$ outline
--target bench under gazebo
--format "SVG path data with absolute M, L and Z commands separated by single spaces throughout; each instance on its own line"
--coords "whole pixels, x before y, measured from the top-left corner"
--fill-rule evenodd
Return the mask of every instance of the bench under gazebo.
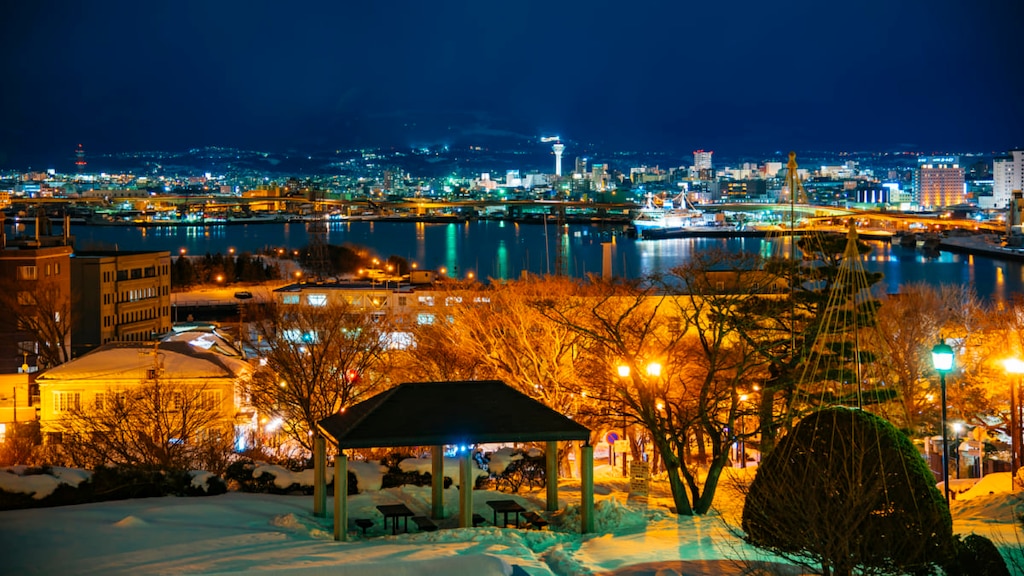
M 459 527 L 473 527 L 473 446 L 480 444 L 546 442 L 546 511 L 558 510 L 557 441 L 579 441 L 584 443 L 581 452 L 581 533 L 594 532 L 593 454 L 589 429 L 500 381 L 469 381 L 405 383 L 350 407 L 319 422 L 315 448 L 314 515 L 326 516 L 326 441 L 334 442 L 338 452 L 334 472 L 334 539 L 347 539 L 348 513 L 347 509 L 348 477 L 346 449 L 422 446 L 431 446 L 432 468 L 431 516 L 436 519 L 444 518 L 443 495 L 443 450 L 446 445 L 460 447 Z

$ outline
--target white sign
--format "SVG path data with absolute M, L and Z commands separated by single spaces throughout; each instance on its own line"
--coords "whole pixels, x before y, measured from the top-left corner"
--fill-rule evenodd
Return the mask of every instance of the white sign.
M 647 462 L 640 462 L 632 462 L 629 467 L 630 477 L 630 496 L 649 496 L 650 473 Z

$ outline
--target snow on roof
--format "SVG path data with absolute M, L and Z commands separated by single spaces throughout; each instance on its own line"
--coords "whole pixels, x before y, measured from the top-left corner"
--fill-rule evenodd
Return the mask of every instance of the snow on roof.
M 172 341 L 155 344 L 142 342 L 123 342 L 107 344 L 81 357 L 46 371 L 37 377 L 39 383 L 61 380 L 125 380 L 138 381 L 148 377 L 148 372 L 159 363 L 161 377 L 169 379 L 224 378 L 236 378 L 248 372 L 250 368 L 245 361 L 202 349 L 186 342 Z
M 184 331 L 180 331 L 176 329 L 161 340 L 164 342 L 186 342 L 195 347 L 233 357 L 240 357 L 241 355 L 237 348 L 221 333 L 214 328 L 202 328 L 192 327 L 192 329 Z

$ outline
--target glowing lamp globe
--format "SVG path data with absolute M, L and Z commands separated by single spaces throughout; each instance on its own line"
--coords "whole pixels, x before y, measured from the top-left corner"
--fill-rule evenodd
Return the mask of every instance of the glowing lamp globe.
M 953 365 L 954 353 L 953 349 L 948 345 L 941 342 L 932 348 L 932 354 L 933 366 L 935 370 L 943 373 L 951 370 Z

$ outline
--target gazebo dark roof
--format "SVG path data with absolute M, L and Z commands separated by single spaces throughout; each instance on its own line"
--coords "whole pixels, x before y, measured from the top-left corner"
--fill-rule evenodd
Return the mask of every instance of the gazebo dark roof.
M 320 429 L 341 448 L 354 448 L 467 444 L 499 442 L 518 442 L 588 440 L 591 432 L 585 427 L 500 381 L 474 381 L 405 383 L 322 420 L 318 424 Z

